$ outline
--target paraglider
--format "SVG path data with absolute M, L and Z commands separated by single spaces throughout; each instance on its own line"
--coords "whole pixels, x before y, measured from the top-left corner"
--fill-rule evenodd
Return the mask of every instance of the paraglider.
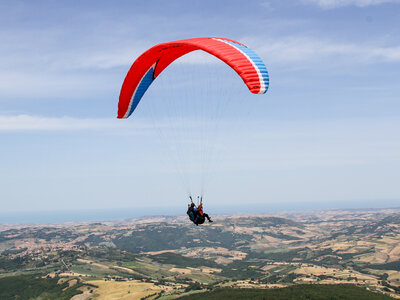
M 132 115 L 151 84 L 169 65 L 179 58 L 193 51 L 200 50 L 214 56 L 226 64 L 238 74 L 251 93 L 256 94 L 264 94 L 268 90 L 269 84 L 269 77 L 267 69 L 260 57 L 252 50 L 240 42 L 225 38 L 209 37 L 201 37 L 181 40 L 163 43 L 156 45 L 142 53 L 134 62 L 128 72 L 123 82 L 119 98 L 118 109 L 118 118 L 125 119 Z M 192 222 L 197 225 L 202 224 L 207 219 L 212 222 L 208 215 L 203 212 L 202 206 L 202 202 L 196 207 L 191 199 L 191 204 L 189 204 L 187 213 Z M 188 190 L 190 199 L 191 192 Z M 202 201 L 203 194 L 200 195 Z
M 204 220 L 207 219 L 209 223 L 213 222 L 208 214 L 207 214 L 203 212 L 202 197 L 201 198 L 200 203 L 196 208 L 196 206 L 193 201 L 191 196 L 189 196 L 189 197 L 192 203 L 188 204 L 187 216 L 188 215 L 190 220 L 197 226 L 200 224 L 202 224 L 206 221 Z

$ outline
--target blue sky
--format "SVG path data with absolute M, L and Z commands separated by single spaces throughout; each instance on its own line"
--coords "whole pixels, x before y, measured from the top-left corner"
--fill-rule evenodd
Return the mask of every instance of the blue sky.
M 256 100 L 249 95 L 239 92 L 245 103 L 251 103 L 243 117 L 238 107 L 224 120 L 220 134 L 225 137 L 225 148 L 207 192 L 209 203 L 221 205 L 237 205 L 249 203 L 266 208 L 273 205 L 294 203 L 328 207 L 340 207 L 353 203 L 358 206 L 395 206 L 400 204 L 400 0 L 305 0 L 279 1 L 207 1 L 196 1 L 39 1 L 0 1 L 0 200 L 3 211 L 25 211 L 71 209 L 173 206 L 184 205 L 186 196 L 173 166 L 165 162 L 166 151 L 151 124 L 149 104 L 143 104 L 135 119 L 116 120 L 116 112 L 120 87 L 130 65 L 140 53 L 157 43 L 184 38 L 204 36 L 219 36 L 235 39 L 248 45 L 264 60 L 270 73 L 271 85 L 267 94 Z M 199 64 L 195 56 L 184 61 L 185 68 L 201 68 L 208 64 L 219 66 L 211 61 Z M 154 83 L 146 100 L 159 98 L 164 90 Z M 241 84 L 234 75 L 226 81 Z M 198 89 L 195 82 L 187 90 Z M 231 124 L 236 131 L 229 130 Z

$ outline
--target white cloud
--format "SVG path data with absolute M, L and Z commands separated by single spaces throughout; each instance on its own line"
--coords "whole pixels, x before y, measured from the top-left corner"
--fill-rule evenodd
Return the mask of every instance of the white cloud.
M 18 30 L 0 31 L 0 37 L 5 46 L 0 51 L 1 56 L 0 61 L 0 67 L 12 69 L 25 67 L 50 71 L 54 71 L 98 69 L 106 69 L 129 65 L 140 53 L 147 46 L 146 42 L 136 40 L 125 43 L 118 41 L 105 41 L 100 39 L 87 43 L 80 41 L 76 41 L 75 47 L 66 47 L 61 39 L 67 34 L 52 29 L 30 30 L 27 29 L 23 31 Z
M 52 117 L 47 117 L 27 115 L 5 116 L 0 115 L 0 132 L 9 131 L 49 131 L 72 130 L 98 130 L 112 128 L 117 128 L 125 126 L 124 122 L 120 122 L 120 120 L 112 119 L 82 119 L 67 117 L 56 118 Z
M 400 46 L 380 46 L 375 43 L 370 44 L 362 43 L 354 43 L 331 40 L 331 39 L 302 36 L 292 36 L 279 39 L 263 39 L 247 38 L 249 44 L 251 44 L 259 55 L 267 61 L 288 64 L 296 63 L 305 64 L 316 63 L 320 64 L 322 62 L 325 66 L 333 63 L 337 65 L 341 63 L 352 64 L 367 64 L 387 62 L 400 62 Z
M 203 129 L 205 121 L 196 120 L 180 118 L 163 118 L 156 122 L 148 118 L 140 118 L 136 117 L 129 120 L 121 120 L 113 116 L 109 118 L 75 118 L 66 116 L 62 117 L 52 117 L 32 115 L 22 114 L 17 115 L 0 115 L 0 132 L 13 131 L 56 131 L 91 130 L 118 129 L 128 129 L 127 134 L 132 134 L 132 130 L 136 130 L 136 134 L 141 130 L 146 130 L 147 133 L 152 132 L 158 134 L 160 129 L 166 132 L 171 130 L 176 131 L 178 126 L 185 124 L 186 129 L 190 129 L 192 134 L 198 128 Z
M 315 4 L 325 9 L 329 9 L 347 6 L 355 6 L 359 7 L 374 6 L 389 3 L 400 3 L 400 0 L 302 0 L 303 3 Z

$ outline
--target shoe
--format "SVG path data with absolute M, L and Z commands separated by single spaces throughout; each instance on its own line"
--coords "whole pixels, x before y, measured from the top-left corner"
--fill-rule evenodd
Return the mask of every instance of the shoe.
M 210 219 L 209 222 L 213 222 L 214 221 Z

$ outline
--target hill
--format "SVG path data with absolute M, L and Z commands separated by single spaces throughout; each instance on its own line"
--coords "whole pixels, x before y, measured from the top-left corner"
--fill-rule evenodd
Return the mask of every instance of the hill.
M 398 223 L 399 210 L 387 209 L 383 210 L 342 210 L 282 214 L 278 216 L 216 216 L 214 223 L 196 227 L 184 217 L 160 216 L 109 222 L 23 226 L 4 226 L 0 234 L 0 279 L 18 275 L 31 276 L 33 285 L 40 287 L 45 277 L 58 279 L 54 288 L 76 279 L 80 285 L 76 290 L 85 293 L 89 290 L 98 295 L 107 295 L 110 291 L 143 297 L 163 299 L 224 288 L 243 289 L 260 289 L 273 292 L 277 288 L 313 284 L 326 285 L 349 284 L 392 296 L 400 296 L 400 227 Z

